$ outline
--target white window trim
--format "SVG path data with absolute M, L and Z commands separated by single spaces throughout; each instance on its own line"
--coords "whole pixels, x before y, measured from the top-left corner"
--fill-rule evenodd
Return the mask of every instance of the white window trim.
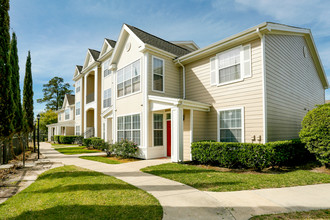
M 156 112 L 152 114 L 152 146 L 155 147 L 163 147 L 168 145 L 165 145 L 165 141 L 166 143 L 164 136 L 165 138 L 165 127 L 164 127 L 165 125 L 167 130 L 167 124 L 166 124 L 168 120 L 166 118 L 166 113 L 162 112 Z M 155 130 L 154 125 L 154 115 L 156 114 L 163 115 L 163 127 L 162 132 L 163 130 L 163 145 L 154 145 L 154 128 Z M 161 129 L 156 129 L 159 130 Z
M 71 120 L 70 119 L 70 109 L 65 109 L 64 114 L 65 121 L 66 120 Z M 68 119 L 66 117 L 67 114 L 66 113 L 67 110 L 69 112 L 68 117 L 69 115 Z
M 141 143 L 142 141 L 141 137 L 142 131 L 141 114 L 141 112 L 137 112 L 139 113 L 133 113 L 118 115 L 116 115 L 116 118 L 115 129 L 112 130 L 115 130 L 116 135 L 116 139 L 114 139 L 118 142 L 119 141 L 118 138 L 118 131 L 122 131 L 123 130 L 118 130 L 118 118 L 121 117 L 137 115 L 141 116 L 140 117 L 140 129 L 135 129 L 131 128 L 131 132 L 139 130 L 140 132 L 140 145 L 137 146 L 139 147 L 143 144 Z M 131 126 L 133 126 L 133 119 L 131 122 Z M 125 132 L 125 128 L 123 131 Z M 124 125 L 125 127 L 125 124 Z
M 112 88 L 111 87 L 103 90 L 102 99 L 102 108 L 103 110 L 108 108 L 112 107 L 113 104 L 112 103 L 113 99 L 112 101 Z M 104 107 L 104 101 L 106 100 L 104 94 L 105 91 L 109 90 L 110 90 L 110 97 L 106 98 L 109 99 L 110 99 L 110 105 L 108 107 Z
M 77 88 L 76 86 L 75 91 L 75 93 L 80 93 L 81 91 L 81 82 L 79 79 L 76 83 Z M 79 87 L 79 91 L 77 91 L 78 89 Z M 79 84 L 79 85 L 78 86 L 78 84 Z
M 103 62 L 102 69 L 103 70 L 102 73 L 104 79 L 110 77 L 108 76 L 112 75 L 113 71 L 110 70 L 108 66 L 108 68 L 104 68 L 104 63 L 105 65 L 107 61 L 109 66 L 110 59 L 109 59 L 107 60 L 106 60 Z M 108 74 L 109 75 L 104 76 L 104 71 L 107 70 L 111 72 Z
M 152 62 L 151 60 L 152 64 L 152 68 L 151 70 L 152 74 L 152 88 L 151 88 L 153 92 L 164 93 L 165 93 L 165 60 L 156 56 L 153 56 L 152 54 L 152 60 L 151 58 Z M 161 60 L 162 60 L 163 64 L 163 76 L 162 74 L 163 80 L 163 90 L 164 91 L 154 90 L 154 71 L 153 73 L 154 66 L 154 61 L 153 63 L 154 58 Z
M 132 95 L 137 94 L 142 92 L 141 83 L 142 79 L 141 75 L 142 71 L 141 58 L 138 59 L 121 68 L 116 70 L 115 88 L 115 94 L 116 100 L 118 100 L 122 98 L 128 97 Z M 135 62 L 137 61 L 140 60 L 140 83 L 139 81 L 140 86 L 140 90 L 133 93 L 132 93 L 118 97 L 117 83 L 117 79 L 118 75 L 117 77 L 118 70 L 121 70 L 125 68 L 126 66 L 131 65 Z M 132 85 L 133 87 L 133 82 Z M 132 78 L 131 79 L 132 81 Z
M 77 106 L 77 103 L 79 103 L 80 107 L 79 105 L 79 108 L 75 108 L 75 114 L 76 116 L 80 116 L 81 114 L 81 102 L 79 101 L 80 102 L 76 102 L 75 106 Z M 77 110 L 79 109 L 79 114 L 77 114 Z
M 214 57 L 210 58 L 210 66 L 211 64 L 211 59 L 214 58 L 215 58 L 216 83 L 217 86 L 222 86 L 238 82 L 244 81 L 245 78 L 251 78 L 252 76 L 252 61 L 251 44 L 244 44 L 246 45 L 242 45 L 234 47 L 219 53 Z M 240 77 L 239 79 L 226 82 L 222 83 L 219 83 L 219 56 L 224 53 L 230 52 L 230 51 L 238 48 L 240 48 Z M 243 64 L 244 66 L 244 49 L 242 48 L 249 45 L 250 53 L 250 75 L 245 77 L 244 69 Z M 211 86 L 216 84 L 212 84 L 210 83 Z M 211 83 L 211 78 L 210 81 Z M 211 72 L 211 68 L 210 71 Z M 211 73 L 209 74 L 211 75 Z
M 241 111 L 241 125 L 242 129 L 241 136 L 241 142 L 244 143 L 245 143 L 245 116 L 244 118 L 245 113 L 245 109 L 242 105 L 241 107 L 233 107 L 229 108 L 217 109 L 217 141 L 220 142 L 220 112 L 222 111 L 235 110 L 240 109 Z

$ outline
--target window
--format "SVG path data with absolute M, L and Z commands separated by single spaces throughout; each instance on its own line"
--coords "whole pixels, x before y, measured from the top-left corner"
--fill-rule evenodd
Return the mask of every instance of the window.
M 164 92 L 164 61 L 161 59 L 154 57 L 153 58 L 152 64 L 153 76 L 153 91 L 157 91 Z
M 140 60 L 138 60 L 133 63 L 117 71 L 117 97 L 121 97 L 127 95 L 140 91 Z
M 71 119 L 70 118 L 70 109 L 66 109 L 65 112 L 65 120 Z
M 121 139 L 126 139 L 130 140 L 134 142 L 138 145 L 140 145 L 140 114 L 136 114 L 134 115 L 122 116 L 117 118 L 117 131 L 118 141 L 123 140 Z
M 243 119 L 244 111 L 243 113 L 243 108 L 238 108 L 240 109 L 235 109 L 219 111 L 219 136 L 220 142 L 242 142 L 243 140 Z
M 153 121 L 154 137 L 153 135 L 154 142 L 154 146 L 163 146 L 163 114 L 154 114 L 153 117 Z
M 109 68 L 109 60 L 108 60 L 104 62 L 103 67 L 104 77 L 105 77 L 111 74 L 111 70 L 107 69 Z
M 61 121 L 61 117 L 62 113 L 59 113 L 58 116 L 58 120 Z
M 241 80 L 246 77 L 251 77 L 251 47 L 249 43 L 248 45 L 236 47 L 218 54 L 210 59 L 210 85 L 216 85 L 216 84 L 220 85 Z
M 103 102 L 103 108 L 106 108 L 111 106 L 111 88 L 108 89 L 104 91 Z
M 80 102 L 77 102 L 75 108 L 76 106 L 76 114 L 77 116 L 80 115 Z
M 80 80 L 76 82 L 76 93 L 79 93 L 80 91 Z
M 80 134 L 80 126 L 76 126 L 76 135 L 79 136 Z

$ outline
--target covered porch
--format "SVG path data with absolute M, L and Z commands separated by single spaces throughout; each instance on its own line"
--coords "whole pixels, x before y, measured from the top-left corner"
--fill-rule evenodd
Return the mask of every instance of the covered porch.
M 73 120 L 68 120 L 70 121 L 65 121 L 52 124 L 47 125 L 48 129 L 48 140 L 50 141 L 54 135 L 74 135 L 75 133 L 75 121 Z
M 191 143 L 195 141 L 194 134 L 194 127 L 199 127 L 197 122 L 194 126 L 195 121 L 198 122 L 201 115 L 207 114 L 210 110 L 211 105 L 194 101 L 164 97 L 156 96 L 148 96 L 150 109 L 148 132 L 149 134 L 149 147 L 147 149 L 147 159 L 167 156 L 170 157 L 173 162 L 187 161 L 191 160 Z

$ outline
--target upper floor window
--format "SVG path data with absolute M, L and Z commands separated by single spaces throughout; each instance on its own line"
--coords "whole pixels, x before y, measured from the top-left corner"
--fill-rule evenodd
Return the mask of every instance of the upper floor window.
M 70 117 L 70 109 L 66 109 L 65 112 L 65 120 L 68 120 Z
M 243 118 L 244 112 L 243 108 L 237 108 L 239 109 L 221 110 L 219 112 L 219 138 L 220 142 L 242 142 L 243 140 L 243 122 L 244 122 Z
M 103 108 L 110 107 L 111 105 L 111 88 L 110 88 L 106 90 L 104 90 L 103 103 Z
M 104 77 L 105 77 L 111 74 L 111 70 L 107 68 L 109 68 L 109 60 L 108 60 L 106 61 L 105 61 L 103 65 L 103 69 Z
M 152 77 L 153 81 L 152 89 L 153 91 L 157 91 L 164 92 L 164 60 L 154 57 L 153 56 L 152 63 L 152 69 L 153 73 Z
M 59 113 L 58 116 L 58 120 L 61 121 L 62 119 L 61 115 L 62 117 L 62 113 Z
M 80 131 L 80 126 L 76 126 L 76 132 L 75 132 L 77 136 L 79 136 L 81 132 Z
M 210 70 L 211 68 L 210 77 L 211 85 L 221 85 L 242 80 L 243 78 L 251 76 L 251 47 L 249 43 L 248 45 L 236 47 L 226 51 L 220 53 L 215 57 L 210 58 L 210 65 L 211 63 Z
M 137 60 L 131 64 L 117 71 L 117 97 L 121 97 L 133 93 L 140 91 L 140 60 Z
M 80 102 L 77 102 L 75 107 L 76 109 L 76 115 L 80 115 Z
M 76 83 L 76 93 L 80 92 L 80 81 L 79 79 Z

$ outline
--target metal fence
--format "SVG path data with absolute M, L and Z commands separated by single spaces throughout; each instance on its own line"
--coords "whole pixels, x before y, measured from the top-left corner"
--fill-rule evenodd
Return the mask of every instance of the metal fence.
M 14 158 L 13 157 L 10 150 L 9 144 L 11 144 L 12 143 L 7 144 L 7 147 L 1 140 L 0 142 L 0 164 L 2 164 L 6 163 L 10 160 Z M 22 148 L 18 137 L 16 136 L 14 136 L 12 141 L 13 147 L 14 152 L 16 156 L 22 153 Z M 28 140 L 33 141 L 33 139 L 24 137 L 22 137 L 22 140 L 23 146 L 27 148 L 28 144 Z M 6 157 L 6 159 L 8 161 L 4 161 L 4 153 Z

